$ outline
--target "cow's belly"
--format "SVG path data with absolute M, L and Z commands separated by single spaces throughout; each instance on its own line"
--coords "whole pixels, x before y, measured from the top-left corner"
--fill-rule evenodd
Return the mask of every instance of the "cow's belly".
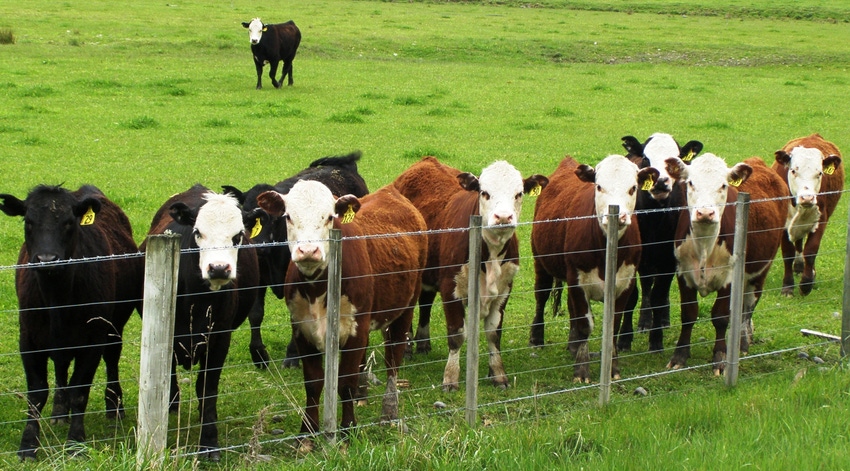
M 290 311 L 293 328 L 298 330 L 312 344 L 320 351 L 324 351 L 327 328 L 327 309 L 325 301 L 326 293 L 313 300 L 303 297 L 300 292 L 296 292 L 294 296 L 286 302 Z M 339 342 L 340 346 L 344 345 L 350 336 L 356 336 L 357 323 L 354 316 L 357 312 L 356 308 L 349 300 L 347 296 L 343 295 L 340 301 L 340 311 Z
M 729 251 L 725 244 L 714 245 L 712 250 L 704 262 L 700 257 L 696 249 L 696 245 L 690 236 L 676 249 L 675 254 L 678 261 L 678 274 L 685 282 L 688 287 L 695 289 L 704 297 L 711 293 L 719 290 L 730 284 L 733 272 L 732 268 L 735 258 Z
M 587 299 L 594 301 L 604 301 L 604 290 L 605 285 L 604 281 L 600 275 L 598 267 L 588 271 L 578 271 L 578 279 L 579 285 L 583 290 Z M 622 294 L 629 286 L 635 274 L 636 269 L 635 265 L 627 264 L 623 264 L 618 269 L 616 273 L 616 291 L 615 296 Z

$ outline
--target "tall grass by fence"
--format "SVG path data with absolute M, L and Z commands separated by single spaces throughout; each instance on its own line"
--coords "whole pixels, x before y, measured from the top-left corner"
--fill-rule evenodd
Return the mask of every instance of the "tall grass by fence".
M 506 365 L 514 379 L 515 394 L 494 400 L 488 399 L 479 403 L 479 386 L 483 382 L 477 378 L 481 366 L 477 360 L 478 349 L 470 349 L 469 345 L 480 345 L 473 338 L 472 332 L 466 332 L 469 337 L 468 348 L 465 404 L 452 406 L 444 404 L 421 404 L 403 409 L 401 413 L 404 421 L 411 421 L 430 416 L 459 414 L 464 416 L 469 425 L 474 427 L 491 422 L 492 411 L 502 409 L 507 410 L 509 405 L 524 404 L 526 408 L 538 409 L 540 403 L 548 398 L 575 394 L 578 404 L 590 404 L 592 392 L 599 389 L 599 402 L 608 402 L 610 395 L 604 389 L 634 390 L 638 398 L 647 392 L 642 386 L 631 388 L 629 384 L 643 384 L 649 379 L 659 382 L 671 379 L 672 375 L 684 375 L 709 368 L 712 364 L 703 362 L 705 354 L 695 354 L 689 367 L 676 370 L 660 370 L 637 373 L 633 368 L 623 367 L 623 379 L 609 382 L 611 352 L 605 349 L 614 343 L 607 336 L 613 335 L 610 329 L 600 336 L 592 336 L 590 340 L 602 349 L 599 356 L 593 358 L 594 368 L 597 363 L 601 375 L 599 384 L 566 386 L 551 384 L 553 377 L 569 378 L 571 374 L 561 371 L 572 366 L 569 361 L 519 370 L 506 359 Z M 229 423 L 252 424 L 267 413 L 274 417 L 297 416 L 300 422 L 303 404 L 303 384 L 284 384 L 275 365 L 270 368 L 271 374 L 266 385 L 241 385 L 228 389 L 227 375 L 238 368 L 254 369 L 250 364 L 225 364 L 223 378 L 220 405 L 224 417 L 219 420 L 225 427 Z M 143 397 L 149 386 L 140 384 L 147 380 L 146 368 L 142 368 L 138 378 L 122 378 L 126 390 L 139 387 L 138 418 L 140 443 L 149 443 L 149 439 L 141 437 L 149 431 L 166 431 L 169 436 L 188 437 L 177 439 L 176 452 L 181 455 L 191 455 L 194 449 L 189 438 L 194 424 L 170 425 L 162 408 L 168 406 L 166 401 L 143 402 L 148 400 Z M 516 358 L 523 354 L 534 359 L 543 356 L 538 349 L 516 345 L 530 326 L 514 315 L 506 321 L 504 337 L 514 339 L 503 348 L 503 355 L 507 358 Z M 339 355 L 331 353 L 326 359 L 326 371 L 331 373 L 326 379 L 323 432 L 331 434 L 336 432 L 337 395 L 333 386 L 336 379 L 334 364 Z M 225 439 L 223 449 L 249 453 L 281 443 L 289 443 L 301 437 L 275 429 L 273 434 L 261 434 L 262 438 L 252 441 L 233 441 Z M 283 407 L 277 406 L 270 411 L 258 410 L 228 411 L 229 399 L 244 395 L 263 395 L 267 397 L 274 394 L 284 395 Z M 414 376 L 413 370 L 430 370 L 440 374 L 445 358 L 425 359 L 414 357 L 402 366 L 399 377 Z M 769 345 L 739 362 L 754 362 L 780 354 L 812 346 L 812 341 L 774 348 Z M 846 355 L 850 322 L 850 302 L 846 288 L 841 296 L 836 294 L 834 298 L 843 300 L 841 323 L 841 354 Z M 548 327 L 552 339 L 545 349 L 566 350 L 566 342 L 556 333 L 567 329 L 567 321 L 562 317 L 549 318 Z M 845 260 L 843 280 L 831 279 L 819 279 L 818 283 L 837 283 L 846 287 L 850 278 L 850 252 L 845 244 L 842 253 L 820 253 L 820 260 L 841 258 Z M 727 355 L 726 382 L 733 387 L 737 380 L 737 342 L 729 341 L 730 351 Z M 142 338 L 142 363 L 149 362 L 151 358 L 170 358 L 171 342 L 159 342 L 159 350 L 150 350 Z M 166 286 L 174 281 L 168 277 L 177 271 L 167 264 L 161 269 L 149 265 L 146 269 L 146 275 L 155 273 L 160 279 L 152 283 L 157 286 Z M 782 306 L 769 306 L 762 302 L 757 309 L 754 319 L 762 332 L 759 336 L 771 338 L 773 329 L 784 329 L 775 326 L 759 324 L 759 312 L 782 310 Z M 420 382 L 405 389 L 402 395 L 404 401 L 415 401 L 417 396 L 425 396 L 426 391 L 433 389 L 433 385 L 424 385 Z M 637 365 L 648 352 L 619 352 L 620 365 Z M 847 216 L 836 213 L 831 223 L 833 236 L 842 228 L 847 228 L 847 238 L 850 242 L 850 227 Z M 383 372 L 374 357 L 382 350 L 370 347 L 372 358 L 368 364 L 371 375 L 380 378 Z M 533 297 L 533 290 L 527 290 L 527 283 L 518 283 L 512 295 L 515 298 Z M 93 407 L 100 402 L 98 395 L 105 384 L 94 385 L 89 414 L 103 412 Z M 184 393 L 180 408 L 190 411 L 195 409 L 196 399 L 193 395 Z M 20 419 L 0 424 L 0 428 L 23 430 L 24 414 L 20 413 Z M 745 220 L 738 223 L 736 229 L 736 241 L 745 240 L 746 225 Z M 43 440 L 46 447 L 61 446 L 61 433 Z M 367 418 L 361 418 L 358 428 L 370 428 L 385 425 Z M 740 316 L 740 284 L 737 288 L 733 285 L 733 307 L 737 307 Z M 692 342 L 695 351 L 701 351 L 702 346 L 711 345 L 714 341 L 697 339 Z M 506 412 L 506 421 L 523 421 L 522 412 Z M 480 230 L 480 221 L 470 223 L 471 238 L 475 238 L 476 230 Z M 814 340 L 819 345 L 828 345 L 835 341 L 825 336 Z M 608 322 L 613 313 L 612 303 L 605 303 L 607 308 L 604 323 Z M 475 290 L 470 286 L 468 305 L 475 306 Z M 331 244 L 337 247 L 331 259 L 339 261 L 341 244 Z M 0 359 L 16 357 L 20 352 L 2 352 Z M 25 397 L 25 391 L 13 390 L 4 394 Z M 370 402 L 380 402 L 381 393 L 366 397 Z M 98 263 L 100 259 L 71 261 L 67 263 Z M 668 388 L 658 386 L 657 391 L 676 392 L 675 385 Z M 760 204 L 764 201 L 738 201 L 738 205 Z M 27 265 L 16 265 L 8 267 L 0 267 L 0 270 L 21 269 Z M 445 343 L 445 339 L 432 335 L 435 344 Z M 148 314 L 146 305 L 146 322 L 155 322 L 153 316 Z M 14 454 L 14 450 L 0 450 L 0 455 Z M 124 341 L 131 345 L 138 343 L 136 339 L 128 338 Z M 609 274 L 605 280 L 612 285 L 616 280 Z M 793 329 L 802 330 L 809 326 L 799 323 Z M 330 313 L 335 299 L 332 295 L 328 302 Z M 730 339 L 740 338 L 733 330 L 728 334 Z M 518 229 L 526 231 L 531 224 L 521 224 Z M 733 283 L 740 283 L 743 277 L 736 274 Z M 776 294 L 780 287 L 765 287 Z M 517 387 L 518 378 L 522 378 L 521 383 L 531 386 Z M 136 404 L 127 404 L 128 413 L 135 408 Z M 157 249 L 153 243 L 148 251 L 165 250 L 169 249 Z M 781 263 L 776 263 L 772 270 L 781 270 Z M 162 452 L 168 446 L 159 441 Z M 521 277 L 534 278 L 526 271 Z M 168 377 L 157 379 L 168 384 Z M 732 326 L 741 323 L 733 318 Z M 739 216 L 743 217 L 746 211 L 738 211 Z M 329 347 L 338 343 L 327 341 Z M 184 378 L 180 381 L 185 385 L 188 381 Z M 248 329 L 246 324 L 237 329 Z M 530 257 L 523 257 L 526 264 Z M 169 306 L 166 301 L 160 306 Z M 233 346 L 232 351 L 242 346 Z M 147 453 L 144 459 L 151 459 Z M 150 304 L 146 294 L 145 301 Z M 698 322 L 706 321 L 702 318 Z

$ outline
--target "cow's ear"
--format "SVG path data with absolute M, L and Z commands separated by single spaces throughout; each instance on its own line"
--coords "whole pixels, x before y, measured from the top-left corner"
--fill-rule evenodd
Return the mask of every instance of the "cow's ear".
M 351 222 L 354 218 L 356 212 L 360 210 L 361 204 L 358 198 L 353 195 L 349 194 L 338 198 L 335 204 L 335 212 L 341 219 L 340 223 L 346 224 Z
M 283 215 L 285 211 L 285 203 L 281 194 L 272 190 L 261 193 L 257 198 L 258 206 L 267 212 L 272 217 L 277 218 Z
M 776 162 L 786 167 L 786 168 L 790 166 L 791 157 L 788 153 L 783 150 L 777 150 L 775 153 L 775 158 Z
M 269 215 L 261 208 L 257 208 L 247 213 L 243 212 L 243 225 L 252 240 L 257 237 L 263 229 L 265 225 L 268 225 L 269 221 Z
M 684 162 L 689 163 L 696 156 L 701 152 L 703 148 L 703 144 L 699 141 L 692 140 L 687 143 L 681 147 L 679 156 Z
M 659 177 L 660 173 L 657 169 L 650 167 L 641 169 L 638 173 L 638 187 L 643 190 L 647 191 L 650 190 Z
M 267 25 L 263 24 L 263 27 L 261 31 L 264 32 L 266 32 L 268 28 L 267 29 Z
M 583 164 L 578 167 L 575 171 L 576 176 L 582 181 L 590 183 L 595 183 L 595 169 L 589 165 Z
M 622 145 L 629 155 L 634 156 L 643 156 L 643 147 L 641 143 L 633 136 L 625 136 L 621 138 L 622 142 Z
M 823 160 L 823 172 L 828 175 L 832 175 L 837 167 L 841 164 L 841 158 L 836 155 L 830 155 Z
M 538 196 L 542 190 L 544 188 L 548 185 L 549 179 L 542 175 L 536 174 L 531 176 L 524 180 L 524 193 L 533 196 Z
M 240 190 L 233 186 L 226 185 L 222 185 L 221 189 L 222 188 L 225 194 L 229 194 L 235 197 L 238 201 L 241 206 L 245 203 L 245 195 Z
M 175 221 L 179 224 L 186 226 L 194 226 L 197 214 L 197 213 L 190 208 L 184 202 L 176 202 L 169 207 L 169 214 L 172 218 Z
M 677 157 L 673 157 L 665 160 L 667 174 L 675 180 L 682 180 L 687 179 L 688 175 L 688 166 L 685 161 Z
M 248 28 L 250 24 L 249 22 L 243 22 L 241 23 L 244 28 Z
M 738 163 L 730 169 L 727 175 L 727 180 L 731 185 L 736 187 L 746 181 L 752 173 L 752 167 L 747 164 L 743 163 Z
M 77 202 L 72 209 L 74 216 L 79 218 L 82 217 L 88 213 L 96 214 L 100 211 L 101 207 L 101 201 L 96 198 L 86 198 L 82 200 Z
M 14 196 L 9 194 L 0 194 L 0 200 L 2 200 L 2 204 L 0 204 L 0 209 L 6 214 L 10 216 L 24 216 L 26 213 L 26 206 L 25 202 L 20 200 Z
M 462 173 L 457 175 L 457 179 L 461 187 L 468 191 L 480 191 L 480 184 L 476 176 L 470 173 Z

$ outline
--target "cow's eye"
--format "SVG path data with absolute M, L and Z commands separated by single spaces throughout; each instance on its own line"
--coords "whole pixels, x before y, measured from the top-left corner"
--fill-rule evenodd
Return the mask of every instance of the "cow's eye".
M 631 188 L 629 192 L 629 195 L 634 195 L 638 188 L 636 185 L 632 187 Z
M 200 239 L 203 237 L 198 229 L 194 229 L 193 231 L 193 235 L 195 238 L 196 239 Z
M 242 233 L 238 234 L 232 238 L 233 245 L 236 246 L 240 245 L 242 238 Z
M 524 193 L 520 192 L 516 194 L 515 197 L 516 200 L 520 200 L 522 198 L 523 194 Z
M 790 172 L 792 175 L 796 175 L 796 171 L 795 169 L 791 169 Z
M 282 216 L 282 217 L 287 223 L 291 223 L 291 217 L 288 213 L 284 213 Z
M 485 199 L 485 200 L 489 200 L 490 199 L 490 195 L 488 192 L 484 191 L 481 192 L 481 197 Z
M 332 223 L 334 218 L 334 215 L 332 214 L 327 217 L 327 221 L 328 223 Z
M 596 191 L 598 192 L 602 192 L 603 190 L 601 186 L 597 184 L 596 187 Z

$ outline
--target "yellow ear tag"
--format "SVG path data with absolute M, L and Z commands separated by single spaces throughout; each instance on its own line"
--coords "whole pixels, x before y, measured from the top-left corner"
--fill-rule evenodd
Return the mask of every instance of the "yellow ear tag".
M 743 182 L 743 178 L 739 178 L 729 182 L 729 184 L 733 186 L 734 187 L 739 187 L 739 185 Z
M 538 183 L 539 184 L 536 184 L 534 188 L 532 188 L 529 192 L 529 196 L 535 197 L 539 196 L 542 190 L 542 186 Z
M 261 220 L 258 216 L 258 218 L 256 218 L 255 224 L 252 229 L 250 234 L 250 238 L 255 238 L 262 230 Z
M 835 166 L 834 164 L 830 164 L 828 167 L 824 168 L 824 173 L 827 175 L 831 175 L 833 174 L 835 170 Z
M 694 153 L 693 151 L 689 151 L 689 153 L 684 157 L 681 159 L 685 162 L 689 162 L 693 159 L 694 155 Z
M 347 224 L 353 221 L 354 217 L 355 217 L 355 213 L 351 205 L 349 205 L 347 210 L 343 215 L 341 220 L 342 224 Z
M 82 226 L 91 225 L 94 223 L 95 219 L 95 214 L 92 208 L 93 207 L 89 207 L 86 213 L 82 216 L 80 224 Z
M 650 178 L 649 178 L 644 181 L 641 190 L 646 191 L 650 191 L 654 183 L 652 179 Z

